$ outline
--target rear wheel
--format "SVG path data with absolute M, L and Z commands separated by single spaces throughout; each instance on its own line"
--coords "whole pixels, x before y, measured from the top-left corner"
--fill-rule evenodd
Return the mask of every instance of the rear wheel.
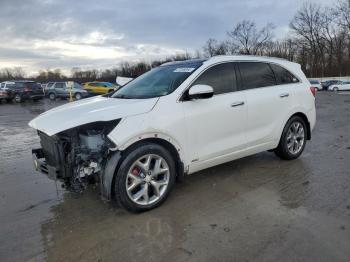
M 22 98 L 20 94 L 16 94 L 14 97 L 14 101 L 17 103 L 21 103 L 22 102 Z
M 82 95 L 80 93 L 76 93 L 75 95 L 75 99 L 78 100 L 82 99 Z
M 302 118 L 298 116 L 294 116 L 289 120 L 284 128 L 278 147 L 275 150 L 276 155 L 285 160 L 290 160 L 298 158 L 302 153 L 305 147 L 306 143 L 307 128 L 305 122 Z
M 129 152 L 124 153 L 126 156 L 122 162 L 115 176 L 115 197 L 118 203 L 129 211 L 134 212 L 139 212 L 149 210 L 159 206 L 168 196 L 175 182 L 176 173 L 174 161 L 170 153 L 164 148 L 156 144 L 146 143 Z

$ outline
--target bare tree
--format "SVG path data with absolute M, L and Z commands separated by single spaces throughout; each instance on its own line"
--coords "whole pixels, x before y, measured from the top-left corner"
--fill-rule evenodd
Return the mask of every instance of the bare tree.
M 231 44 L 234 48 L 239 50 L 239 52 L 243 54 L 256 55 L 262 54 L 265 45 L 272 40 L 273 34 L 272 32 L 275 27 L 271 24 L 267 24 L 259 30 L 254 22 L 249 20 L 244 20 L 238 23 L 232 31 L 227 32 L 228 37 L 229 36 Z
M 307 50 L 308 54 L 306 69 L 310 67 L 310 72 L 311 76 L 318 75 L 324 75 L 325 61 L 324 52 L 324 43 L 321 35 L 323 24 L 323 19 L 324 13 L 322 13 L 320 5 L 312 3 L 305 3 L 301 9 L 297 11 L 297 13 L 290 24 L 291 29 L 295 32 L 298 42 L 299 46 Z M 321 71 L 317 71 L 321 64 Z
M 204 56 L 209 57 L 211 57 L 217 55 L 223 55 L 228 54 L 230 53 L 230 49 L 229 45 L 227 41 L 220 42 L 212 38 L 209 38 L 203 48 L 204 54 Z

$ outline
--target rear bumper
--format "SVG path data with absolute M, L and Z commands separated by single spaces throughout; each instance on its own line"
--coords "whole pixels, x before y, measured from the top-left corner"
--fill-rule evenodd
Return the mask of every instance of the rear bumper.
M 32 152 L 33 163 L 35 170 L 48 176 L 49 179 L 56 180 L 57 178 L 58 170 L 54 167 L 47 164 L 45 159 L 43 150 L 40 148 L 36 149 L 33 149 Z
M 1 93 L 0 91 L 0 99 L 6 99 L 10 97 L 6 94 L 8 93 Z
M 31 99 L 43 99 L 45 95 L 43 93 L 41 94 L 30 94 L 28 97 Z

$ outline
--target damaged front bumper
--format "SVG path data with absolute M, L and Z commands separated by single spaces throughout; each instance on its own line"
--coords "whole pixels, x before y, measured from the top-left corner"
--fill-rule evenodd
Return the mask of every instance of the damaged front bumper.
M 53 180 L 62 182 L 62 186 L 66 189 L 73 192 L 80 193 L 84 191 L 90 184 L 101 184 L 101 194 L 103 198 L 109 200 L 111 199 L 113 178 L 120 158 L 120 152 L 115 150 L 115 144 L 107 138 L 107 134 L 117 125 L 120 120 L 114 120 L 107 122 L 101 122 L 91 123 L 71 129 L 65 131 L 55 135 L 50 136 L 41 131 L 38 131 L 41 148 L 33 149 L 32 154 L 34 166 L 36 170 L 44 174 Z
M 57 168 L 52 166 L 48 165 L 45 158 L 44 153 L 42 148 L 37 148 L 39 149 L 33 149 L 32 152 L 33 163 L 35 170 L 46 175 L 52 180 L 57 180 L 57 176 L 58 172 Z
M 115 172 L 121 158 L 121 154 L 120 151 L 115 151 L 110 155 L 106 161 L 104 168 L 100 173 L 99 182 L 100 180 L 100 191 L 102 200 L 106 201 L 110 201 L 112 199 L 113 189 L 113 180 Z M 41 173 L 45 175 L 50 179 L 55 181 L 60 180 L 62 181 L 62 174 L 60 174 L 60 170 L 55 167 L 48 164 L 45 158 L 44 152 L 42 148 L 34 149 L 32 151 L 33 164 L 36 171 Z

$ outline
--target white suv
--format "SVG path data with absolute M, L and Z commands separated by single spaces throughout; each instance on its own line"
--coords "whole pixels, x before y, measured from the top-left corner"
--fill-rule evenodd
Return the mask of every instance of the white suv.
M 132 81 L 114 93 L 60 106 L 42 114 L 30 122 L 30 126 L 38 130 L 42 148 L 33 150 L 35 167 L 52 178 L 62 180 L 68 189 L 79 192 L 86 188 L 88 182 L 100 183 L 102 196 L 107 200 L 114 199 L 127 209 L 134 212 L 148 210 L 158 206 L 165 200 L 172 188 L 176 179 L 182 179 L 184 175 L 240 158 L 268 150 L 273 150 L 280 158 L 288 160 L 295 159 L 301 155 L 314 127 L 316 119 L 315 104 L 315 92 L 301 70 L 300 65 L 280 59 L 248 56 L 219 56 L 204 60 L 196 60 L 168 63 L 154 69 Z

